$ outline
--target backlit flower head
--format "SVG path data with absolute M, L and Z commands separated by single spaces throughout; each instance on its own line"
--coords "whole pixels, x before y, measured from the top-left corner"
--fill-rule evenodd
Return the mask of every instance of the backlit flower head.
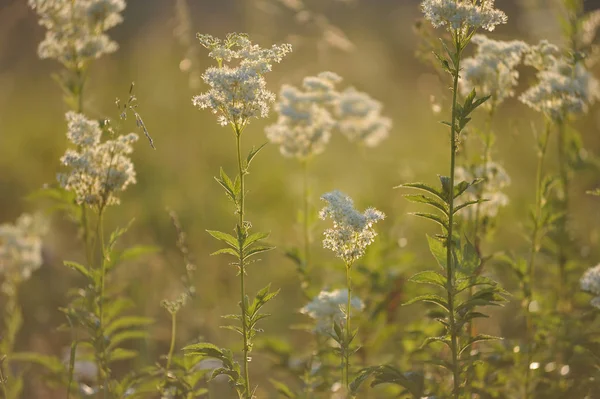
M 326 334 L 332 332 L 334 322 L 340 324 L 345 320 L 345 315 L 348 299 L 348 289 L 339 289 L 332 291 L 322 291 L 313 300 L 300 310 L 300 312 L 307 315 L 316 321 L 315 331 L 319 333 Z M 365 307 L 363 303 L 358 297 L 351 297 L 351 308 L 360 311 Z
M 83 115 L 73 112 L 69 112 L 65 115 L 68 122 L 68 129 L 67 136 L 72 143 L 77 145 L 77 149 L 69 149 L 61 159 L 62 164 L 70 170 L 57 176 L 62 187 L 76 194 L 77 203 L 84 204 L 100 209 L 105 206 L 119 203 L 118 194 L 123 191 L 131 184 L 136 182 L 136 176 L 132 160 L 127 156 L 133 152 L 132 144 L 138 140 L 138 136 L 132 133 L 101 142 L 102 129 L 97 121 L 89 120 Z
M 22 214 L 17 220 L 15 224 L 6 224 L 0 225 L 0 277 L 4 277 L 3 291 L 7 292 L 13 285 L 19 281 L 28 279 L 34 271 L 38 269 L 42 263 L 42 237 L 47 231 L 47 226 L 46 219 L 39 215 Z
M 350 265 L 363 256 L 367 247 L 373 242 L 377 234 L 372 226 L 379 221 L 384 219 L 385 215 L 381 212 L 373 208 L 369 208 L 363 213 L 358 212 L 354 207 L 352 199 L 340 191 L 335 191 L 325 194 L 320 198 L 328 203 L 320 212 L 319 216 L 324 220 L 328 218 L 332 219 L 333 223 L 333 227 L 325 230 L 324 234 L 323 247 L 331 250 L 348 265 Z
M 514 96 L 514 88 L 518 82 L 519 72 L 515 69 L 521 60 L 522 56 L 528 49 L 528 45 L 521 41 L 496 41 L 479 34 L 473 36 L 472 40 L 477 46 L 476 54 L 470 58 L 466 58 L 462 63 L 463 68 L 460 81 L 460 90 L 463 95 L 468 95 L 474 88 L 480 97 L 487 96 L 493 96 L 490 100 L 484 103 L 484 106 L 489 107 L 500 104 L 505 98 Z
M 224 126 L 230 124 L 237 129 L 243 129 L 251 118 L 263 118 L 268 116 L 269 109 L 275 98 L 274 94 L 266 89 L 266 82 L 262 74 L 270 71 L 274 62 L 280 62 L 285 55 L 291 52 L 291 44 L 274 45 L 269 49 L 265 49 L 253 44 L 245 34 L 234 33 L 229 35 L 222 41 L 209 35 L 198 35 L 201 44 L 210 50 L 209 56 L 217 60 L 218 66 L 209 68 L 202 76 L 204 82 L 210 86 L 210 90 L 193 98 L 193 104 L 202 109 L 208 108 L 218 115 L 218 122 Z
M 280 150 L 283 156 L 305 159 L 314 154 L 319 154 L 323 151 L 331 136 L 331 130 L 336 124 L 327 108 L 337 99 L 338 94 L 335 90 L 335 84 L 341 80 L 339 76 L 330 72 L 323 72 L 317 76 L 311 76 L 304 79 L 302 89 L 287 85 L 283 85 L 280 92 L 279 100 L 275 108 L 279 116 L 276 123 L 267 127 L 266 132 L 267 138 L 273 143 L 280 145 Z
M 525 57 L 525 63 L 534 67 L 539 70 L 537 76 L 538 82 L 527 90 L 519 97 L 520 101 L 537 111 L 543 113 L 554 120 L 560 121 L 571 115 L 586 113 L 590 107 L 600 98 L 600 84 L 590 73 L 581 61 L 575 63 L 556 53 L 556 47 L 551 45 L 546 42 L 534 47 L 531 53 Z
M 50 58 L 55 59 L 70 69 L 82 69 L 89 61 L 118 50 L 118 45 L 107 36 L 104 32 L 122 22 L 121 12 L 126 8 L 125 0 L 75 0 L 71 1 L 59 0 L 28 0 L 30 7 L 36 10 L 40 19 L 39 23 L 47 29 L 45 38 L 39 45 L 38 52 L 39 58 Z
M 505 13 L 494 8 L 495 0 L 422 0 L 421 7 L 425 16 L 432 24 L 435 28 L 446 25 L 449 30 L 472 30 L 482 28 L 489 31 L 493 31 L 497 25 L 507 23 L 507 17 Z
M 364 143 L 367 147 L 372 147 L 376 146 L 389 135 L 389 131 L 392 124 L 390 119 L 381 115 L 382 105 L 379 101 L 375 100 L 365 93 L 360 92 L 353 88 L 349 88 L 341 92 L 335 106 L 335 116 L 338 121 L 338 129 L 352 142 Z
M 600 264 L 587 270 L 583 275 L 580 280 L 580 286 L 582 290 L 596 296 L 590 301 L 591 305 L 599 309 L 600 309 Z
M 465 202 L 481 199 L 485 199 L 486 201 L 467 208 L 460 213 L 468 219 L 474 219 L 478 211 L 480 217 L 492 218 L 496 217 L 500 208 L 508 205 L 509 199 L 507 195 L 502 191 L 512 183 L 510 177 L 502 166 L 495 162 L 491 161 L 484 164 L 480 164 L 468 169 L 464 167 L 457 167 L 455 173 L 455 178 L 457 182 L 464 181 L 470 182 L 476 179 L 483 179 L 483 181 L 470 187 L 460 198 Z

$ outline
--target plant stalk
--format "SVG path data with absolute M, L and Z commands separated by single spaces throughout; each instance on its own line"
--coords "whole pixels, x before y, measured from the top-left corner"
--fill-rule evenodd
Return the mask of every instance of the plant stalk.
M 546 125 L 545 131 L 539 143 L 538 160 L 536 171 L 536 194 L 534 216 L 534 223 L 531 235 L 531 244 L 529 260 L 527 266 L 527 288 L 525 292 L 525 307 L 528 345 L 527 346 L 527 357 L 525 367 L 525 374 L 524 399 L 529 399 L 529 388 L 531 376 L 531 371 L 529 366 L 532 361 L 534 340 L 533 334 L 534 330 L 533 319 L 530 309 L 530 306 L 533 301 L 534 291 L 533 284 L 535 272 L 536 255 L 539 251 L 540 232 L 542 227 L 540 224 L 543 199 L 543 173 L 544 163 L 550 129 L 549 121 Z
M 351 270 L 351 264 L 346 264 L 346 280 L 348 292 L 347 306 L 346 311 L 346 331 L 345 338 L 346 344 L 344 349 L 345 367 L 345 386 L 348 399 L 351 397 L 349 388 L 350 382 L 350 375 L 349 371 L 350 367 L 349 365 L 350 349 L 351 325 L 351 298 L 352 290 L 350 270 Z
M 460 67 L 461 45 L 457 34 L 454 38 L 456 53 L 456 64 L 454 65 L 455 71 L 453 79 L 453 95 L 451 125 L 450 181 L 449 190 L 450 190 L 448 203 L 449 207 L 449 215 L 448 234 L 446 242 L 447 284 L 447 292 L 449 320 L 449 326 L 451 337 L 451 343 L 450 347 L 452 354 L 453 390 L 453 398 L 459 399 L 460 381 L 460 375 L 458 353 L 458 334 L 454 311 L 454 276 L 455 272 L 452 265 L 453 259 L 453 230 L 454 198 L 454 184 L 456 156 L 457 133 L 456 129 L 457 109 L 457 97 Z
M 248 334 L 246 322 L 247 315 L 245 285 L 245 266 L 243 257 L 240 255 L 239 262 L 240 285 L 241 307 L 242 328 L 243 336 L 243 349 L 244 381 L 245 395 L 246 399 L 251 399 L 252 395 L 250 390 L 249 371 L 249 358 L 248 360 L 249 349 Z M 240 178 L 240 196 L 238 210 L 238 228 L 240 232 L 245 232 L 244 219 L 245 182 L 245 172 L 242 161 L 241 152 L 241 129 L 236 125 L 234 130 L 236 134 L 236 145 L 238 166 L 238 170 Z M 242 246 L 240 242 L 239 254 L 242 253 Z

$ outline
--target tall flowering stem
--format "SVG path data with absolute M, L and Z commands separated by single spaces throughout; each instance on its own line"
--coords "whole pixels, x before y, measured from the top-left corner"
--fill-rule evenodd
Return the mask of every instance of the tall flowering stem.
M 219 368 L 219 373 L 229 377 L 241 399 L 253 399 L 255 390 L 250 383 L 249 362 L 253 344 L 253 339 L 258 331 L 256 324 L 267 315 L 258 312 L 269 301 L 276 296 L 278 292 L 270 292 L 270 285 L 260 290 L 251 303 L 246 293 L 246 282 L 247 268 L 251 257 L 273 248 L 257 242 L 268 237 L 268 233 L 250 233 L 251 224 L 245 220 L 246 176 L 251 162 L 263 146 L 251 150 L 247 157 L 242 157 L 242 134 L 252 118 L 267 117 L 275 95 L 266 89 L 266 82 L 263 75 L 271 70 L 273 63 L 280 62 L 285 55 L 291 51 L 291 45 L 275 45 L 268 49 L 264 49 L 250 41 L 247 35 L 234 33 L 221 40 L 208 35 L 199 34 L 198 39 L 203 46 L 210 50 L 209 56 L 216 60 L 217 66 L 209 68 L 202 77 L 206 84 L 210 86 L 209 91 L 193 97 L 193 104 L 202 109 L 208 108 L 217 116 L 219 125 L 232 127 L 236 143 L 237 175 L 233 180 L 221 169 L 217 182 L 223 187 L 227 196 L 234 204 L 238 220 L 234 230 L 235 235 L 217 231 L 207 231 L 215 238 L 229 245 L 214 254 L 227 254 L 236 258 L 235 264 L 240 278 L 240 314 L 227 317 L 237 320 L 242 326 L 226 326 L 241 335 L 243 340 L 242 357 L 242 367 L 234 360 L 231 351 L 206 343 L 191 345 L 183 349 L 188 353 L 198 354 L 219 359 L 223 362 L 223 367 Z
M 531 374 L 530 364 L 533 360 L 535 341 L 535 326 L 533 317 L 532 306 L 534 295 L 534 285 L 536 258 L 541 246 L 541 241 L 548 229 L 548 219 L 549 215 L 548 210 L 549 181 L 544 174 L 544 164 L 551 127 L 551 122 L 547 121 L 545 130 L 538 139 L 537 146 L 536 191 L 534 206 L 532 212 L 533 223 L 530 238 L 531 245 L 525 271 L 525 278 L 522 286 L 523 292 L 523 306 L 526 317 L 527 338 L 527 354 L 523 363 L 523 368 L 525 377 L 523 389 L 523 398 L 528 399 L 530 396 Z
M 452 77 L 452 99 L 451 120 L 443 123 L 450 127 L 450 167 L 448 176 L 440 176 L 441 189 L 435 188 L 423 183 L 409 183 L 402 186 L 425 191 L 427 195 L 406 195 L 410 201 L 434 207 L 442 215 L 427 213 L 416 213 L 416 215 L 430 220 L 442 226 L 442 234 L 429 239 L 430 250 L 444 271 L 445 275 L 431 271 L 422 272 L 412 277 L 412 281 L 435 285 L 445 291 L 445 296 L 430 294 L 412 299 L 409 303 L 421 301 L 435 303 L 443 309 L 446 317 L 439 320 L 445 328 L 445 335 L 441 337 L 431 337 L 427 342 L 441 342 L 450 349 L 450 359 L 443 364 L 452 374 L 452 398 L 459 399 L 465 392 L 464 378 L 467 368 L 460 357 L 477 342 L 496 338 L 480 334 L 470 337 L 464 329 L 474 318 L 482 317 L 481 313 L 473 311 L 476 307 L 484 305 L 495 305 L 503 301 L 502 292 L 494 281 L 483 278 L 477 274 L 481 264 L 481 259 L 472 243 L 455 234 L 455 214 L 462 209 L 481 203 L 482 198 L 458 202 L 462 194 L 478 183 L 480 179 L 456 182 L 456 164 L 459 138 L 461 133 L 471 119 L 469 115 L 489 99 L 490 95 L 478 98 L 474 86 L 460 104 L 458 100 L 463 51 L 479 27 L 492 31 L 496 25 L 506 22 L 506 15 L 501 11 L 494 9 L 494 1 L 424 0 L 421 4 L 425 16 L 435 27 L 446 26 L 452 38 L 450 46 L 442 41 L 445 54 L 436 54 L 443 70 Z M 465 291 L 474 293 L 465 298 L 459 295 Z
M 334 320 L 334 332 L 332 336 L 340 346 L 340 353 L 342 361 L 342 380 L 347 393 L 351 394 L 350 356 L 352 352 L 351 345 L 357 333 L 351 331 L 352 289 L 351 272 L 353 264 L 364 255 L 367 247 L 373 242 L 376 235 L 373 225 L 386 217 L 383 213 L 373 208 L 368 208 L 363 214 L 354 209 L 352 198 L 337 190 L 323 195 L 322 199 L 328 203 L 320 212 L 319 216 L 323 219 L 331 218 L 333 222 L 333 227 L 326 230 L 324 236 L 323 247 L 333 251 L 335 255 L 343 260 L 346 270 L 346 287 L 348 295 L 344 312 L 345 318 L 345 324 L 342 332 L 342 326 Z

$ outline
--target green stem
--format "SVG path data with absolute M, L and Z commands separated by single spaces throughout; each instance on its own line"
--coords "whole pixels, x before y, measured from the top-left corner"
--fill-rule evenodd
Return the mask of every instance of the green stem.
M 239 262 L 240 285 L 241 307 L 242 328 L 243 336 L 243 345 L 244 385 L 246 398 L 251 399 L 252 395 L 250 390 L 249 371 L 249 361 L 248 356 L 250 348 L 249 345 L 249 339 L 246 322 L 247 315 L 245 285 L 245 266 L 243 257 L 240 255 Z M 235 125 L 237 158 L 238 164 L 238 171 L 240 178 L 240 195 L 238 211 L 239 220 L 238 225 L 239 232 L 245 234 L 244 217 L 245 183 L 245 176 L 246 172 L 243 166 L 241 152 L 241 129 Z M 242 248 L 239 248 L 239 253 L 242 254 Z
M 346 264 L 346 281 L 348 292 L 347 304 L 346 313 L 346 321 L 345 338 L 346 346 L 343 350 L 345 363 L 345 379 L 344 383 L 346 389 L 347 397 L 350 398 L 350 391 L 349 387 L 350 383 L 349 361 L 350 353 L 351 329 L 351 298 L 352 290 L 350 270 L 351 270 L 351 264 Z
M 458 333 L 456 324 L 454 304 L 454 283 L 453 254 L 453 235 L 454 193 L 454 184 L 456 156 L 457 131 L 456 130 L 457 108 L 457 97 L 460 67 L 460 59 L 462 50 L 458 35 L 455 35 L 456 60 L 455 71 L 453 79 L 453 99 L 452 103 L 450 161 L 450 177 L 448 209 L 449 210 L 448 225 L 448 234 L 446 242 L 447 284 L 448 314 L 449 312 L 449 327 L 451 338 L 451 343 L 450 347 L 452 354 L 453 390 L 453 398 L 459 399 L 460 379 L 460 374 L 458 354 Z
M 304 260 L 304 270 L 302 270 L 302 287 L 305 292 L 308 288 L 309 282 L 308 278 L 310 266 L 310 237 L 309 214 L 309 195 L 308 172 L 308 160 L 304 160 L 302 163 L 303 171 L 303 226 Z
M 558 305 L 557 307 L 559 311 L 569 311 L 570 305 L 566 293 L 566 286 L 567 272 L 566 268 L 568 259 L 567 254 L 567 246 L 569 243 L 569 238 L 567 228 L 569 204 L 569 188 L 570 184 L 568 159 L 566 154 L 567 146 L 565 127 L 565 122 L 561 120 L 558 124 L 558 157 L 560 173 L 560 180 L 562 193 L 562 197 L 559 204 L 561 215 L 559 223 L 559 230 L 558 234 L 559 244 L 557 258 L 559 269 L 558 292 Z
M 2 391 L 4 395 L 4 398 L 9 399 L 8 392 L 6 385 L 8 380 L 9 379 L 5 378 L 3 371 L 3 361 L 7 359 L 7 357 L 0 362 L 0 383 L 2 386 Z
M 109 372 L 107 363 L 106 348 L 104 337 L 104 307 L 105 297 L 106 275 L 106 251 L 104 239 L 103 220 L 103 208 L 100 208 L 98 213 L 97 230 L 97 241 L 99 238 L 100 244 L 100 282 L 98 302 L 98 315 L 99 323 L 98 332 L 100 333 L 97 339 L 100 339 L 100 353 L 97 355 L 100 360 L 100 368 L 102 373 L 102 377 L 103 395 L 104 398 L 108 398 L 111 392 Z
M 530 365 L 533 359 L 534 333 L 533 317 L 530 310 L 530 306 L 533 301 L 533 285 L 535 270 L 536 255 L 539 251 L 539 247 L 540 233 L 543 226 L 541 225 L 543 200 L 543 177 L 544 161 L 547 147 L 551 124 L 547 122 L 544 134 L 539 142 L 538 151 L 538 159 L 536 171 L 536 194 L 534 216 L 534 223 L 531 235 L 531 244 L 529 260 L 526 268 L 527 278 L 527 285 L 525 291 L 525 310 L 526 316 L 527 338 L 528 342 L 527 347 L 526 361 L 524 365 L 525 370 L 524 399 L 529 399 L 529 388 L 531 376 Z
M 176 330 L 176 320 L 177 312 L 171 312 L 171 338 L 169 350 L 167 359 L 166 368 L 166 375 L 169 372 L 172 361 L 175 346 Z

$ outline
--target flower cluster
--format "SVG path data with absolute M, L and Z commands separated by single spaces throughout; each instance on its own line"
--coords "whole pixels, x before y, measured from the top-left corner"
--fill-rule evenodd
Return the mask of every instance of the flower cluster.
M 490 39 L 484 35 L 473 35 L 472 42 L 478 46 L 474 57 L 465 59 L 462 64 L 463 68 L 461 75 L 460 86 L 462 95 L 468 95 L 474 88 L 479 96 L 492 96 L 491 100 L 484 103 L 484 106 L 491 107 L 498 105 L 508 97 L 514 96 L 514 88 L 518 82 L 519 73 L 516 69 L 521 60 L 522 56 L 529 48 L 527 44 L 521 41 L 498 41 Z
M 330 72 L 323 72 L 316 76 L 306 77 L 303 81 L 303 90 L 289 85 L 283 85 L 280 91 L 280 99 L 276 106 L 276 110 L 279 115 L 277 123 L 267 127 L 266 132 L 267 138 L 273 143 L 280 145 L 280 152 L 287 157 L 294 157 L 300 159 L 308 159 L 311 155 L 322 153 L 330 139 L 332 129 L 336 124 L 327 108 L 338 98 L 338 94 L 335 90 L 335 85 L 342 79 L 337 75 Z
M 436 28 L 442 26 L 447 25 L 449 30 L 472 30 L 482 28 L 489 31 L 493 31 L 497 25 L 507 23 L 507 17 L 505 13 L 494 8 L 494 0 L 422 0 L 421 7 L 425 16 L 432 24 Z
M 331 72 L 323 72 L 316 76 L 309 76 L 304 79 L 302 90 L 288 85 L 282 86 L 279 102 L 276 107 L 279 117 L 277 122 L 266 129 L 267 136 L 270 141 L 280 145 L 281 152 L 284 156 L 305 159 L 312 155 L 322 153 L 330 138 L 332 130 L 336 128 L 352 142 L 358 142 L 373 148 L 388 136 L 391 125 L 391 119 L 381 116 L 382 105 L 367 94 L 352 88 L 339 92 L 335 90 L 335 84 L 342 80 L 339 76 Z
M 455 176 L 456 181 L 466 181 L 470 182 L 476 179 L 484 179 L 481 183 L 473 185 L 465 192 L 461 198 L 466 202 L 482 199 L 487 201 L 477 204 L 477 208 L 473 207 L 465 209 L 463 214 L 469 219 L 474 219 L 476 208 L 480 217 L 487 217 L 492 218 L 496 217 L 499 209 L 509 204 L 508 196 L 501 191 L 511 184 L 511 179 L 503 167 L 496 162 L 490 161 L 486 163 L 478 165 L 470 169 L 462 167 L 456 167 Z
M 28 0 L 30 7 L 36 10 L 40 19 L 39 23 L 47 29 L 44 40 L 39 45 L 38 52 L 39 58 L 47 58 L 56 59 L 69 69 L 80 70 L 90 61 L 117 50 L 118 45 L 107 36 L 104 32 L 122 22 L 121 13 L 126 5 L 125 0 L 75 0 L 71 1 L 59 0 Z
M 575 62 L 560 55 L 558 48 L 545 40 L 532 47 L 529 54 L 525 56 L 524 63 L 537 69 L 538 83 L 527 90 L 519 97 L 520 101 L 537 111 L 545 114 L 556 121 L 564 120 L 568 115 L 586 113 L 590 106 L 600 99 L 600 83 L 590 73 L 581 61 Z
M 369 208 L 363 213 L 358 212 L 354 207 L 352 199 L 340 191 L 336 190 L 332 192 L 324 194 L 321 198 L 328 203 L 319 213 L 321 219 L 331 218 L 333 221 L 333 227 L 324 231 L 323 247 L 331 250 L 349 266 L 364 255 L 366 248 L 373 242 L 377 234 L 372 226 L 377 222 L 384 219 L 385 215 L 381 212 L 373 208 Z
M 595 307 L 600 309 L 600 264 L 587 270 L 581 278 L 580 281 L 580 286 L 582 290 L 590 293 L 596 296 L 590 301 L 591 305 Z
M 264 49 L 251 43 L 247 35 L 234 33 L 229 35 L 222 41 L 209 35 L 198 35 L 201 44 L 210 50 L 209 55 L 217 61 L 218 66 L 208 68 L 201 78 L 210 86 L 210 90 L 193 98 L 193 104 L 202 109 L 210 108 L 218 117 L 218 122 L 224 126 L 230 124 L 239 132 L 245 127 L 251 118 L 263 118 L 268 116 L 270 106 L 275 100 L 274 94 L 266 89 L 266 82 L 262 74 L 270 71 L 274 62 L 280 62 L 287 53 L 291 52 L 291 45 L 285 44 L 280 46 L 274 45 L 269 49 Z M 227 65 L 233 61 L 237 61 L 235 65 Z
M 100 209 L 106 206 L 120 203 L 117 194 L 125 190 L 128 185 L 136 182 L 136 176 L 133 164 L 128 155 L 133 151 L 132 144 L 138 140 L 138 136 L 132 133 L 101 142 L 102 129 L 97 121 L 88 120 L 84 115 L 69 111 L 66 115 L 68 126 L 67 136 L 72 143 L 77 145 L 77 149 L 69 149 L 61 159 L 62 164 L 70 168 L 70 172 L 58 174 L 58 180 L 65 189 L 75 192 L 77 203 Z
M 2 287 L 2 291 L 7 292 L 17 280 L 26 280 L 31 276 L 32 272 L 38 269 L 42 263 L 42 236 L 47 232 L 47 227 L 46 220 L 39 215 L 22 214 L 17 220 L 15 224 L 6 224 L 0 225 L 0 275 L 5 276 L 5 281 Z
M 377 146 L 380 142 L 388 136 L 391 125 L 391 119 L 381 116 L 382 103 L 373 99 L 366 93 L 360 92 L 353 88 L 348 88 L 341 93 L 336 103 L 335 114 L 338 121 L 338 129 L 352 142 L 359 142 L 371 147 Z
M 315 332 L 326 334 L 332 332 L 333 323 L 341 323 L 345 318 L 345 316 L 349 293 L 347 289 L 339 289 L 332 291 L 322 291 L 313 300 L 300 310 L 301 313 L 307 315 L 316 321 Z M 351 307 L 359 311 L 365 307 L 363 303 L 358 297 L 351 297 Z

